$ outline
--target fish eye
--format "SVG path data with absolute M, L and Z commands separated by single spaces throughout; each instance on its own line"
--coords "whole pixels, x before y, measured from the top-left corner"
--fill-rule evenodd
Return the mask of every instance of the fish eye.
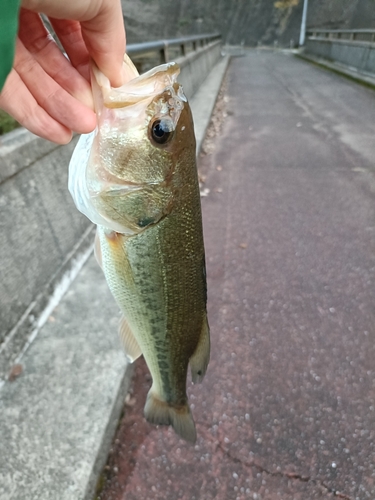
M 175 127 L 173 122 L 171 118 L 167 117 L 163 117 L 152 122 L 150 130 L 150 134 L 153 141 L 158 144 L 163 145 L 170 141 L 173 136 Z

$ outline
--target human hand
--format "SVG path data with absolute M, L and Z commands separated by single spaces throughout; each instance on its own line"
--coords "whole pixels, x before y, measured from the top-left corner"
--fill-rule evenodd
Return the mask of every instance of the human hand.
M 20 13 L 18 34 L 13 67 L 0 94 L 0 107 L 33 133 L 59 144 L 64 144 L 70 141 L 73 132 L 88 133 L 96 127 L 96 116 L 93 110 L 92 94 L 89 82 L 89 60 L 91 56 L 101 71 L 108 77 L 114 87 L 119 86 L 126 81 L 122 65 L 125 48 L 125 35 L 120 0 L 22 0 Z M 69 58 L 64 56 L 42 22 L 39 13 L 46 14 Z

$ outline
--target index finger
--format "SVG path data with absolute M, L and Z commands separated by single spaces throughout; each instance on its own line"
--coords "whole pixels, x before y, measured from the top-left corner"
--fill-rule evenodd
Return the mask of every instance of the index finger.
M 54 2 L 47 0 L 22 0 L 22 6 L 26 9 L 45 14 L 49 17 L 61 20 L 79 21 L 81 25 L 81 32 L 89 54 L 100 69 L 110 81 L 113 86 L 118 87 L 126 81 L 122 68 L 123 57 L 126 50 L 125 31 L 120 0 L 83 0 L 77 1 L 71 0 L 62 2 L 58 1 Z

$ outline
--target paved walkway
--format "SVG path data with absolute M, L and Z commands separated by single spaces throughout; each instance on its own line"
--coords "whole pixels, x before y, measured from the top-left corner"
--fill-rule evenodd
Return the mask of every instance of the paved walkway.
M 143 500 L 231 500 L 240 499 L 275 500 L 305 500 L 337 498 L 365 500 L 375 497 L 375 92 L 286 54 L 252 50 L 246 57 L 231 60 L 224 99 L 227 113 L 220 132 L 212 141 L 213 153 L 201 158 L 200 169 L 210 194 L 202 199 L 209 285 L 209 315 L 212 332 L 212 358 L 204 384 L 189 388 L 191 406 L 197 423 L 198 437 L 196 447 L 180 442 L 173 432 L 148 425 L 142 418 L 142 408 L 150 381 L 142 360 L 137 363 L 133 391 L 108 462 L 102 499 Z

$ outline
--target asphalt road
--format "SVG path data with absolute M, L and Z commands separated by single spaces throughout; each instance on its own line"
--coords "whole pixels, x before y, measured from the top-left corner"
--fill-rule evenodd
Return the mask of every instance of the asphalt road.
M 143 361 L 138 362 L 133 390 L 108 463 L 101 499 L 152 500 L 304 500 L 338 498 L 357 500 L 375 499 L 375 144 L 375 92 L 282 52 L 250 51 L 246 57 L 233 59 L 228 69 L 223 109 L 216 112 L 215 121 L 223 120 L 221 129 L 207 147 L 212 153 L 201 158 L 199 167 L 209 193 L 202 199 L 209 289 L 209 315 L 212 334 L 212 359 L 203 385 L 189 387 L 190 400 L 199 435 L 196 447 L 181 442 L 170 430 L 153 428 L 142 420 L 142 410 L 149 381 Z

